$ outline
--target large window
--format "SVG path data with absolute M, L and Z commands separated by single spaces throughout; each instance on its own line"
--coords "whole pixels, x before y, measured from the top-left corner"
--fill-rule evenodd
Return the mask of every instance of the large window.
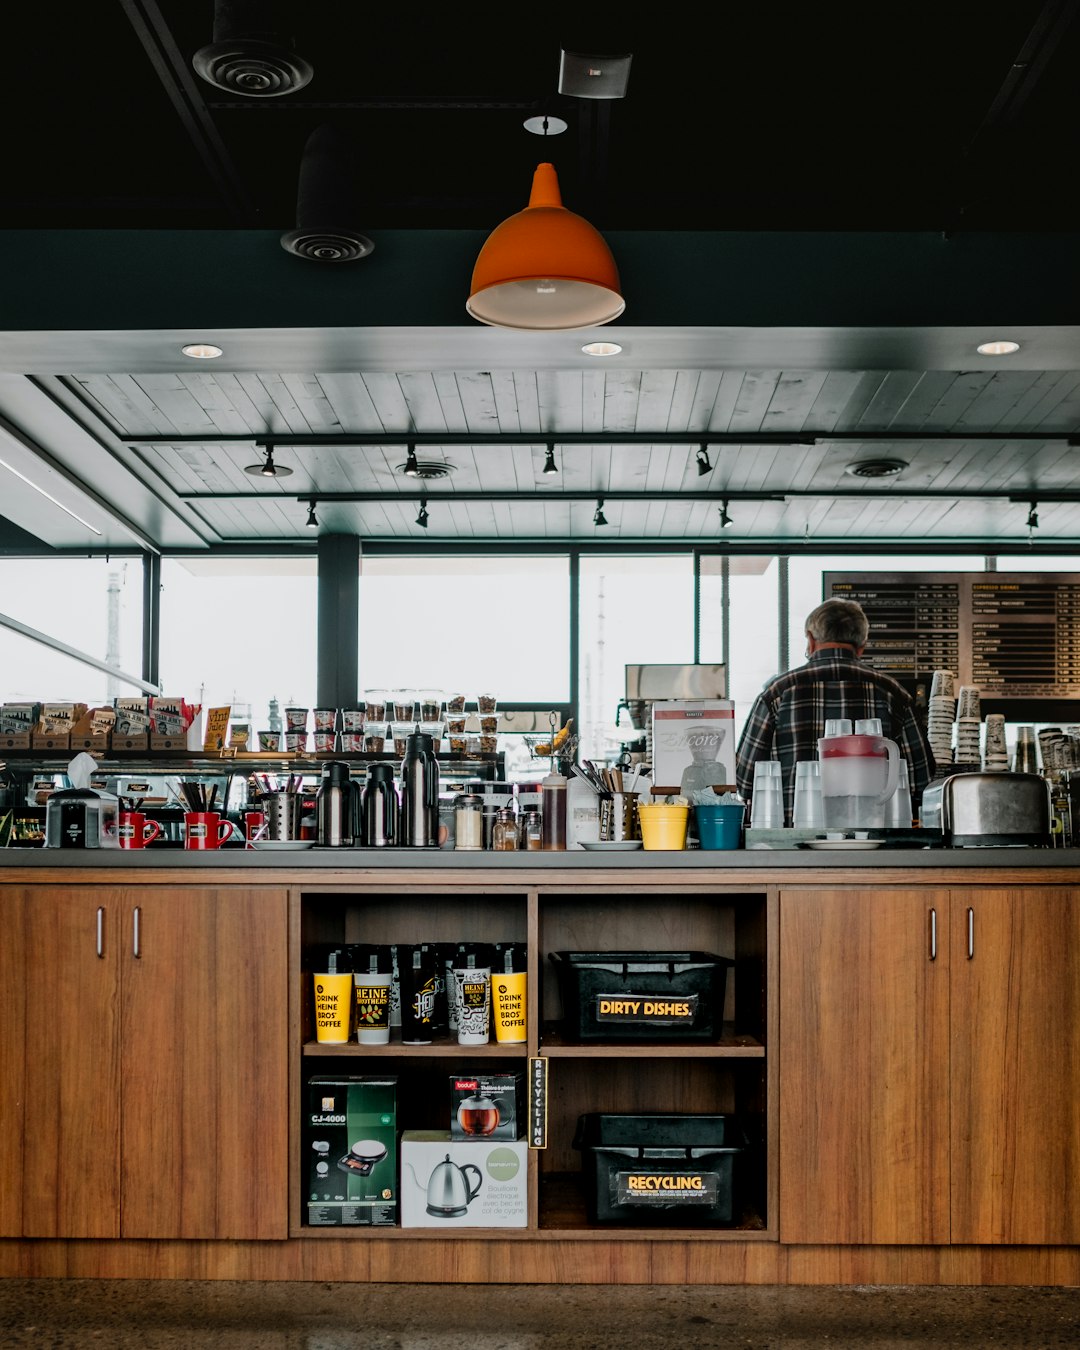
M 162 561 L 160 680 L 166 695 L 181 696 L 205 706 L 231 706 L 235 720 L 254 720 L 256 730 L 265 729 L 270 699 L 310 707 L 316 699 L 317 564 L 315 559 L 183 558 Z
M 630 664 L 692 663 L 694 651 L 693 590 L 693 561 L 691 555 L 619 556 L 586 555 L 580 560 L 579 673 L 580 757 L 604 759 L 617 751 L 620 743 L 632 737 L 625 724 L 616 731 L 617 708 L 625 693 L 625 665 Z
M 569 697 L 569 569 L 568 557 L 423 556 L 400 558 L 362 558 L 359 588 L 359 681 L 361 689 L 433 689 L 462 693 L 471 703 L 479 693 L 492 693 L 500 703 L 566 702 Z
M 1 611 L 17 621 L 137 678 L 141 669 L 142 617 L 142 560 L 89 558 L 0 559 Z M 0 626 L 0 701 L 84 702 L 98 706 L 118 696 L 135 696 L 139 689 L 9 629 Z
M 735 703 L 735 734 L 739 734 L 750 707 L 766 680 L 776 674 L 779 668 L 778 628 L 779 596 L 779 563 L 776 557 L 732 556 L 726 560 L 729 574 L 727 680 L 728 695 Z M 700 644 L 701 660 L 706 663 L 724 661 L 722 634 L 723 609 L 722 558 L 710 555 L 701 559 Z

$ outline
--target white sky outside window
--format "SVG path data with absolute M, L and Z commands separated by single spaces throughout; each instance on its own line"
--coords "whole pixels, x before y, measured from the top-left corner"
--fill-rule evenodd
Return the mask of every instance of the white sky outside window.
M 426 556 L 361 560 L 359 615 L 359 681 L 361 689 L 429 689 L 463 693 L 472 707 L 478 693 L 492 693 L 500 703 L 566 701 L 569 696 L 569 563 L 566 557 Z
M 315 559 L 201 558 L 166 559 L 162 561 L 160 677 L 164 694 L 199 703 L 201 689 L 204 706 L 231 706 L 235 720 L 245 720 L 249 708 L 254 731 L 266 729 L 270 698 L 276 698 L 283 709 L 289 703 L 311 708 L 316 698 L 317 565 Z
M 691 555 L 633 556 L 585 556 L 580 560 L 579 687 L 581 735 L 579 758 L 603 758 L 618 751 L 620 743 L 635 738 L 625 719 L 619 732 L 614 728 L 618 705 L 625 694 L 625 665 L 630 664 L 690 663 L 693 659 L 693 563 Z
M 47 558 L 43 559 L 0 559 L 0 610 L 21 623 L 133 675 L 140 675 L 142 631 L 142 563 L 137 559 Z M 83 702 L 99 706 L 117 696 L 135 696 L 141 692 L 133 685 L 117 683 L 114 689 L 105 673 L 0 626 L 0 701 Z M 110 603 L 114 607 L 116 645 L 110 644 Z M 110 576 L 116 577 L 116 593 L 110 598 Z

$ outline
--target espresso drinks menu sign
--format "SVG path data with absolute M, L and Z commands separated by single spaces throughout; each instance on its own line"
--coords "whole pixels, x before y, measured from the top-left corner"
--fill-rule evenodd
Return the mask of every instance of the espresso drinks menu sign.
M 934 669 L 953 670 L 959 684 L 974 685 L 993 700 L 1055 700 L 1080 698 L 1080 575 L 1069 573 L 826 573 L 823 577 L 824 597 L 855 599 L 864 609 L 871 625 L 865 660 L 912 690 L 921 682 L 928 687 Z

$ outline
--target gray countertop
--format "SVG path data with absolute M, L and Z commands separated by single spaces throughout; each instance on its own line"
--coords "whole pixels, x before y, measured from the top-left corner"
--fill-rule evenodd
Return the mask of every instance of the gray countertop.
M 104 868 L 196 871 L 207 869 L 264 869 L 317 872 L 322 869 L 481 871 L 505 873 L 576 869 L 626 871 L 661 868 L 672 871 L 707 868 L 720 870 L 849 869 L 937 869 L 1005 867 L 1047 869 L 1080 868 L 1080 850 L 1024 847 L 936 848 L 885 847 L 877 850 L 768 849 L 604 852 L 569 851 L 503 853 L 399 848 L 351 849 L 313 847 L 306 850 L 267 851 L 252 849 L 189 851 L 183 849 L 99 850 L 26 848 L 0 848 L 0 868 L 87 869 Z

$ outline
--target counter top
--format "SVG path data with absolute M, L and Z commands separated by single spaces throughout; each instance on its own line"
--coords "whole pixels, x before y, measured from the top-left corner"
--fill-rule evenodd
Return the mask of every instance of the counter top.
M 838 849 L 829 851 L 801 849 L 770 849 L 601 852 L 582 851 L 504 853 L 405 848 L 351 849 L 314 847 L 307 850 L 274 851 L 238 849 L 191 851 L 182 849 L 102 850 L 23 848 L 0 849 L 0 869 L 219 871 L 235 869 L 303 873 L 330 870 L 514 873 L 547 873 L 571 870 L 627 872 L 656 871 L 802 871 L 827 872 L 856 869 L 860 871 L 983 869 L 996 868 L 1049 870 L 1080 869 L 1080 849 L 1044 849 L 1027 847 Z

